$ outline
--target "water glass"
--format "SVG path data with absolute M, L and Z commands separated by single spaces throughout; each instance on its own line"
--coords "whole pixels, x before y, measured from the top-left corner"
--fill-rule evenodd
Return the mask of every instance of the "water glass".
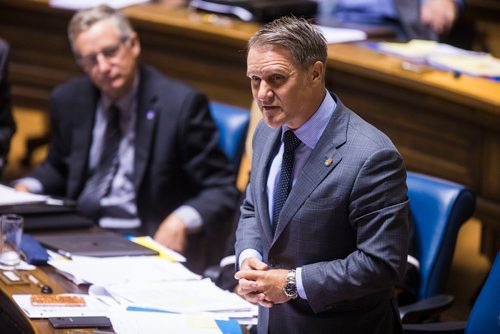
M 8 214 L 0 216 L 0 255 L 0 264 L 10 266 L 14 266 L 20 263 L 21 259 L 21 248 L 20 250 L 23 227 L 23 217 L 15 214 Z

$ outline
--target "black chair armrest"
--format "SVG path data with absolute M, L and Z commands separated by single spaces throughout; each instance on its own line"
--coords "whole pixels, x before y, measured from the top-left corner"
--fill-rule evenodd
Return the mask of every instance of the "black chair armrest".
M 448 295 L 438 295 L 417 302 L 412 304 L 407 305 L 399 307 L 400 316 L 402 323 L 420 323 L 428 319 L 438 315 L 443 311 L 449 308 L 452 304 L 454 300 L 454 296 Z
M 214 266 L 210 266 L 204 270 L 202 277 L 203 276 L 204 278 L 208 278 L 212 280 L 212 282 L 216 283 L 218 280 L 220 276 L 222 271 L 222 267 L 215 265 Z

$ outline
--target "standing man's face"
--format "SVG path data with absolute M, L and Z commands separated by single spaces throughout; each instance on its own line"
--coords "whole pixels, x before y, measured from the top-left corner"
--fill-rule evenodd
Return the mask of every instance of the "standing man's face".
M 292 129 L 298 128 L 307 121 L 317 108 L 316 102 L 313 98 L 320 88 L 322 94 L 325 88 L 322 79 L 323 64 L 319 61 L 305 69 L 293 63 L 290 52 L 282 46 L 266 45 L 264 46 L 254 46 L 250 48 L 247 58 L 247 75 L 251 81 L 252 93 L 263 115 L 264 120 L 269 126 L 276 128 L 285 124 Z
M 121 40 L 117 29 L 111 20 L 105 20 L 95 24 L 85 31 L 80 33 L 75 39 L 74 44 L 77 54 L 77 58 L 84 71 L 87 73 L 95 85 L 108 97 L 113 101 L 123 96 L 131 89 L 135 76 L 137 60 L 140 53 L 140 45 L 136 34 L 134 33 L 126 40 Z

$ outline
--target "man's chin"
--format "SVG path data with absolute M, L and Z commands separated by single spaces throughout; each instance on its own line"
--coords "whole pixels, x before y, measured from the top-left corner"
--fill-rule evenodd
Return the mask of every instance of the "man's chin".
M 280 127 L 282 126 L 282 122 L 280 122 L 275 119 L 267 117 L 264 116 L 263 118 L 265 123 L 270 127 L 275 129 Z

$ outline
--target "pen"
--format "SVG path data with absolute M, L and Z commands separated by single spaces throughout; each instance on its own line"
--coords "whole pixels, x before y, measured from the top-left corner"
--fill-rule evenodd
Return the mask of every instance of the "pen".
M 66 258 L 71 260 L 72 258 L 72 254 L 69 252 L 62 250 L 56 249 L 55 251 L 60 255 Z
M 36 277 L 28 273 L 27 276 L 29 281 L 33 283 L 35 285 L 41 288 L 41 292 L 44 293 L 49 294 L 53 292 L 52 288 L 50 286 L 42 284 Z
M 45 248 L 54 252 L 55 252 L 65 258 L 71 260 L 72 258 L 72 254 L 69 252 L 59 249 L 53 247 L 45 246 Z

